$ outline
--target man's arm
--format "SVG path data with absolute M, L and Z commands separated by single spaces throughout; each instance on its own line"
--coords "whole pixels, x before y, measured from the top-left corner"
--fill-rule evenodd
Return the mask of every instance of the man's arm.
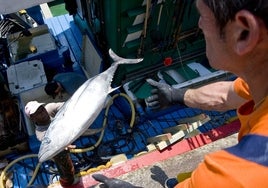
M 181 88 L 176 89 L 172 87 L 167 84 L 157 82 L 150 79 L 146 81 L 156 87 L 157 91 L 154 88 L 152 91 L 152 95 L 146 99 L 147 106 L 152 107 L 155 109 L 163 107 L 169 105 L 178 103 L 182 103 L 188 106 L 188 107 L 197 108 L 205 110 L 209 110 L 224 111 L 238 108 L 242 104 L 247 100 L 242 98 L 234 91 L 234 81 L 221 81 L 213 83 L 193 89 Z
M 50 116 L 51 117 L 55 117 L 56 114 L 62 106 L 63 106 L 64 102 L 57 102 L 55 103 L 48 103 L 45 107 L 47 111 Z
M 186 105 L 193 108 L 197 108 L 205 110 L 209 110 L 224 111 L 234 109 L 236 109 L 246 101 L 246 99 L 241 98 L 234 90 L 234 81 L 222 81 L 213 83 L 194 89 L 187 89 L 184 95 L 184 101 L 185 105 Z

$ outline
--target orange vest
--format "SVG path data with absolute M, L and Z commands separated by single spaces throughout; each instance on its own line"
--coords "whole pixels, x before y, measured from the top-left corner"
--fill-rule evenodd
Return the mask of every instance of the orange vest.
M 250 100 L 238 109 L 237 113 L 241 123 L 241 127 L 238 138 L 239 143 L 235 146 L 206 155 L 204 159 L 204 162 L 200 163 L 196 170 L 194 170 L 191 177 L 178 184 L 176 188 L 188 187 L 187 188 L 193 187 L 196 188 L 200 187 L 205 188 L 234 188 L 238 187 L 249 188 L 267 188 L 268 186 L 268 100 L 266 98 L 255 111 L 254 108 L 254 102 Z M 250 93 L 247 84 L 241 79 L 237 79 L 234 84 L 235 90 L 239 95 L 247 99 L 251 99 Z

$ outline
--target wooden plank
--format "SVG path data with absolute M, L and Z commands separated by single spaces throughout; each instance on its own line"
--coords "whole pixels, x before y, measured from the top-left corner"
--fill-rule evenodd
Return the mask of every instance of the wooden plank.
M 206 123 L 210 120 L 210 117 L 204 114 L 200 114 L 192 117 L 182 119 L 178 122 L 185 122 L 178 125 L 164 129 L 163 132 L 165 133 L 169 133 L 173 134 L 179 131 L 183 131 L 188 130 L 191 125 L 194 126 L 195 126 L 196 123 L 199 127 L 200 126 Z
M 175 133 L 180 131 L 187 130 L 187 126 L 188 128 L 187 124 L 180 124 L 178 125 L 164 129 L 163 131 L 164 133 L 168 133 L 175 134 Z
M 195 135 L 197 133 L 196 130 L 199 129 L 197 128 L 210 120 L 210 117 L 204 114 L 201 114 L 196 116 L 184 119 L 192 123 L 181 124 L 176 126 L 165 129 L 164 128 L 164 132 L 171 132 L 172 134 L 172 138 L 167 140 L 164 140 L 156 144 L 157 149 L 162 150 L 169 146 L 169 145 L 174 144 L 174 143 L 179 141 L 184 138 L 188 135 L 188 136 L 191 134 Z M 191 121 L 196 121 L 194 122 Z
M 155 143 L 163 141 L 166 141 L 172 139 L 172 135 L 169 133 L 165 133 L 167 134 L 163 134 L 148 138 L 147 139 L 147 143 L 151 144 L 149 143 Z
M 191 117 L 184 118 L 179 120 L 178 122 L 179 124 L 184 123 L 191 123 L 202 120 L 207 118 L 207 115 L 202 113 L 203 114 L 201 114 Z

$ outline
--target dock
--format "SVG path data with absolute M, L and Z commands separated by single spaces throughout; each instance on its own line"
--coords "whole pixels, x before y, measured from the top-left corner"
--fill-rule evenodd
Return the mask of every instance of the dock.
M 210 131 L 205 134 L 201 134 L 181 141 L 173 145 L 162 151 L 155 150 L 155 151 L 145 153 L 126 161 L 123 159 L 122 161 L 118 160 L 117 163 L 108 168 L 104 168 L 80 177 L 80 182 L 72 187 L 76 188 L 91 187 L 98 187 L 99 183 L 94 180 L 91 175 L 95 173 L 104 175 L 110 178 L 115 178 L 132 183 L 134 185 L 146 188 L 164 188 L 165 181 L 169 178 L 176 178 L 178 174 L 192 172 L 197 167 L 199 163 L 203 161 L 205 155 L 215 151 L 230 147 L 238 143 L 237 136 L 238 136 L 237 132 L 240 127 L 240 122 L 236 119 L 235 121 Z M 48 187 L 60 188 L 59 182 Z

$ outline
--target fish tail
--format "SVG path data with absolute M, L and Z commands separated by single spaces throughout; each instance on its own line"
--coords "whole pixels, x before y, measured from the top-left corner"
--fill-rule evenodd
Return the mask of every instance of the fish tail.
M 127 59 L 120 57 L 114 53 L 112 49 L 109 49 L 109 54 L 111 58 L 112 58 L 115 63 L 116 61 L 116 64 L 135 64 L 140 62 L 143 61 L 143 58 L 131 59 Z

